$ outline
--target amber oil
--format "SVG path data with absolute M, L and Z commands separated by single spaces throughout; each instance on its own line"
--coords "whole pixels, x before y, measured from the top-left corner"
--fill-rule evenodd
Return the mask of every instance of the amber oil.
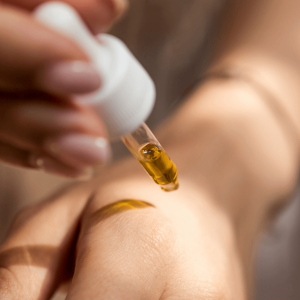
M 177 176 L 177 167 L 173 162 L 167 155 L 163 149 L 159 146 L 151 143 L 147 143 L 140 148 L 139 153 L 139 157 L 140 155 L 139 161 L 147 172 L 153 178 L 154 182 L 161 186 L 162 190 L 169 192 L 169 191 L 173 191 L 177 190 L 179 186 Z

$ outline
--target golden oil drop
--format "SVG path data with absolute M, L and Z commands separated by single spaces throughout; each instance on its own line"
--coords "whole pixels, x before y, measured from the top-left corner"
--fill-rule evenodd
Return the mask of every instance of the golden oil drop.
M 173 191 L 178 189 L 177 170 L 176 166 L 173 162 L 167 155 L 163 149 L 159 146 L 151 143 L 147 143 L 140 148 L 139 153 L 140 158 L 139 161 L 147 172 L 153 178 L 154 182 L 161 186 L 164 191 Z

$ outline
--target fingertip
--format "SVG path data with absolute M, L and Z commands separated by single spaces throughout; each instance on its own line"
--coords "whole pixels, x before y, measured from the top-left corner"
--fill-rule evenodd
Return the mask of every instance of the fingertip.
M 99 33 L 107 31 L 110 26 L 118 19 L 124 14 L 128 6 L 128 0 L 101 0 L 89 1 L 92 3 L 80 6 L 75 3 L 74 4 L 69 0 L 79 12 L 82 16 L 87 24 L 94 33 Z

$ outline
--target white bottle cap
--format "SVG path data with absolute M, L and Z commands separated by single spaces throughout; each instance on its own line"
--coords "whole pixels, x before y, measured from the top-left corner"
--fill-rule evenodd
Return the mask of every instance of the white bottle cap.
M 35 12 L 36 18 L 48 26 L 70 37 L 86 52 L 94 66 L 98 70 L 102 80 L 102 86 L 98 91 L 85 95 L 76 97 L 78 101 L 94 107 L 106 125 L 110 139 L 114 139 L 132 132 L 135 130 L 147 119 L 153 108 L 155 99 L 155 87 L 153 82 L 149 75 L 129 50 L 124 43 L 117 38 L 107 34 L 99 34 L 96 39 L 89 31 L 77 12 L 70 6 L 61 2 L 47 2 L 37 8 Z

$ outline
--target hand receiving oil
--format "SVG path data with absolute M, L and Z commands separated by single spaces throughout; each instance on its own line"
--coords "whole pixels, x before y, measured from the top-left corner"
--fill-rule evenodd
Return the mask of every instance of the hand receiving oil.
M 245 300 L 245 289 L 241 265 L 232 224 L 226 215 L 220 210 L 215 208 L 211 199 L 198 191 L 185 185 L 175 193 L 165 193 L 154 187 L 146 174 L 139 173 L 140 168 L 137 164 L 132 173 L 121 180 L 106 181 L 99 190 L 99 180 L 74 188 L 46 202 L 23 211 L 16 220 L 8 238 L 0 250 L 0 299 L 19 299 L 20 295 L 27 295 L 30 300 L 49 300 L 60 284 L 72 277 L 72 282 L 66 299 L 71 300 L 123 299 L 138 300 L 210 299 L 211 300 L 228 299 Z M 118 170 L 123 172 L 135 162 L 130 160 L 127 165 L 118 166 Z M 114 170 L 108 177 L 115 178 Z M 133 173 L 138 174 L 137 178 L 130 177 Z M 130 198 L 123 198 L 126 194 Z
M 18 216 L 6 240 L 0 249 L 0 299 L 19 299 L 25 295 L 32 300 L 49 300 L 60 284 L 72 278 L 72 283 L 68 292 L 67 300 L 127 299 L 134 300 L 194 300 L 198 299 L 223 300 L 241 300 L 250 299 L 255 244 L 263 229 L 278 208 L 282 207 L 294 188 L 298 173 L 298 153 L 288 141 L 282 128 L 256 92 L 239 82 L 217 80 L 206 83 L 197 90 L 177 114 L 173 115 L 160 131 L 157 136 L 176 163 L 180 174 L 180 189 L 173 193 L 166 193 L 156 188 L 147 175 L 133 158 L 103 169 L 99 177 L 55 196 L 48 201 L 27 209 Z
M 97 73 L 90 64 L 88 58 L 75 43 L 41 24 L 33 18 L 31 11 L 44 1 L 40 0 L 25 1 L 17 0 L 5 0 L 0 3 L 0 110 L 1 114 L 0 127 L 0 161 L 28 168 L 42 168 L 46 171 L 70 177 L 76 177 L 84 174 L 89 167 L 102 164 L 109 157 L 109 149 L 104 126 L 92 110 L 74 103 L 71 96 L 75 94 L 92 92 L 101 86 L 101 79 Z M 125 8 L 125 0 L 93 1 L 76 1 L 71 0 L 65 1 L 76 7 L 93 32 L 102 32 L 117 18 L 121 15 Z

